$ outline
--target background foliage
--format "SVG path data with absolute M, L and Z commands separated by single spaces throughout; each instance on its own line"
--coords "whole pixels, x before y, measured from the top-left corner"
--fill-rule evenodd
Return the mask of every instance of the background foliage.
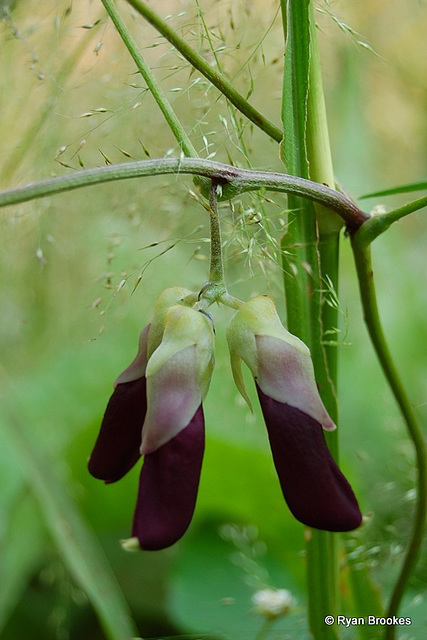
M 299 603 L 294 612 L 272 627 L 271 638 L 305 637 L 303 528 L 287 512 L 275 476 L 260 413 L 250 414 L 232 385 L 224 334 L 230 311 L 214 310 L 217 328 L 217 364 L 205 408 L 208 438 L 197 511 L 189 533 L 177 546 L 164 552 L 125 554 L 117 541 L 129 536 L 138 472 L 107 488 L 87 475 L 86 464 L 115 377 L 135 354 L 138 334 L 149 318 L 155 297 L 166 286 L 177 284 L 197 289 L 207 276 L 208 222 L 189 178 L 155 178 L 98 186 L 22 205 L 1 212 L 0 293 L 0 427 L 0 638 L 95 639 L 105 637 L 74 571 L 85 551 L 68 545 L 67 526 L 55 534 L 42 486 L 27 454 L 30 448 L 56 488 L 60 504 L 95 534 L 123 590 L 143 638 L 161 636 L 255 638 L 264 622 L 251 611 L 253 591 L 265 585 L 290 589 Z M 1 187 L 15 186 L 77 168 L 179 152 L 100 3 L 58 0 L 18 2 L 0 26 Z M 356 198 L 370 191 L 425 178 L 427 137 L 424 33 L 427 26 L 426 2 L 320 2 L 317 15 L 335 170 L 339 181 Z M 386 593 L 401 561 L 413 498 L 413 457 L 397 410 L 386 387 L 365 334 L 349 246 L 342 250 L 340 362 L 340 435 L 342 464 L 360 499 L 363 511 L 375 514 L 367 528 L 344 537 L 356 570 L 369 571 L 380 592 Z M 215 57 L 239 90 L 276 123 L 280 112 L 283 37 L 276 2 L 182 2 L 163 2 L 157 10 L 211 62 Z M 122 3 L 118 6 L 201 156 L 258 168 L 282 170 L 275 146 L 249 125 L 149 27 Z M 378 290 L 387 334 L 414 404 L 425 422 L 427 410 L 427 328 L 426 226 L 421 212 L 394 226 L 373 248 Z M 276 254 L 287 200 L 281 195 L 249 195 L 222 207 L 230 291 L 242 298 L 257 290 L 275 295 L 281 290 L 281 274 L 272 259 Z M 401 639 L 424 637 L 427 570 L 424 554 L 401 612 L 414 620 Z M 7 433 L 6 423 L 30 435 L 22 447 Z M 398 197 L 360 201 L 364 208 L 401 201 Z M 347 601 L 345 614 L 351 616 L 352 603 Z

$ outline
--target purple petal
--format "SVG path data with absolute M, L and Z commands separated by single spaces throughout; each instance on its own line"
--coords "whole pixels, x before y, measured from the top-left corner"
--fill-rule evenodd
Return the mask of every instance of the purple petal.
M 146 412 L 146 377 L 144 377 L 117 385 L 108 403 L 97 440 L 88 464 L 88 468 L 91 475 L 108 483 L 115 482 L 125 475 L 134 465 L 140 457 L 139 449 L 141 441 L 141 432 Z
M 183 536 L 191 521 L 195 506 L 204 450 L 204 419 L 202 406 L 200 405 L 188 426 L 172 439 L 152 453 L 146 454 L 140 477 L 139 490 L 133 524 L 132 535 L 137 537 L 142 548 L 146 550 L 159 550 L 170 546 Z
M 296 518 L 307 526 L 328 531 L 348 531 L 357 528 L 361 523 L 362 518 L 356 498 L 348 482 L 336 464 L 327 446 L 321 425 L 310 416 L 288 404 L 278 402 L 266 395 L 257 387 L 258 395 L 266 424 L 275 465 L 284 497 L 291 511 Z

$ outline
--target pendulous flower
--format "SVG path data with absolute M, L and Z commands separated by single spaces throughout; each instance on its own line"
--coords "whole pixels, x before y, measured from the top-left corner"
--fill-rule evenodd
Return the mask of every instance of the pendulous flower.
M 146 378 L 145 374 L 150 348 L 152 353 L 161 341 L 164 329 L 165 315 L 168 308 L 191 297 L 192 292 L 184 288 L 178 287 L 174 287 L 164 290 L 159 296 L 155 305 L 153 321 L 143 329 L 140 335 L 137 355 L 130 365 L 121 373 L 114 383 L 114 391 L 108 403 L 97 440 L 89 460 L 88 467 L 89 471 L 95 478 L 104 480 L 108 484 L 120 479 L 133 467 L 140 457 L 141 432 L 147 409 L 146 390 Z
M 91 475 L 108 483 L 114 482 L 120 479 L 133 467 L 140 457 L 141 431 L 146 412 L 146 380 L 145 373 L 147 361 L 147 341 L 150 325 L 147 325 L 140 334 L 138 353 L 134 360 L 117 379 L 114 384 L 114 391 L 108 403 L 103 419 L 98 437 L 88 463 L 88 468 Z
M 243 397 L 249 401 L 243 379 L 241 363 L 245 361 L 254 378 L 267 429 L 274 462 L 284 497 L 293 515 L 307 526 L 330 531 L 349 531 L 359 526 L 362 518 L 357 501 L 348 482 L 338 467 L 329 451 L 322 430 L 332 430 L 336 428 L 324 406 L 317 389 L 312 361 L 308 347 L 298 338 L 287 331 L 282 325 L 272 299 L 263 295 L 253 298 L 243 305 L 230 321 L 227 332 L 233 375 L 237 386 Z
M 173 544 L 184 534 L 190 523 L 194 511 L 204 450 L 204 420 L 202 402 L 207 391 L 214 362 L 213 340 L 214 334 L 212 323 L 207 315 L 187 305 L 193 296 L 187 289 L 173 288 L 164 291 L 158 298 L 152 323 L 141 332 L 137 357 L 117 380 L 103 419 L 100 432 L 88 464 L 91 475 L 111 483 L 119 479 L 144 455 L 132 533 L 137 539 L 141 548 L 150 550 L 161 549 Z
M 137 537 L 142 548 L 152 550 L 164 548 L 176 542 L 186 531 L 191 521 L 196 501 L 204 450 L 204 419 L 202 403 L 208 388 L 214 363 L 214 332 L 210 318 L 201 312 L 188 307 L 177 305 L 167 310 L 163 340 L 149 360 L 146 373 L 147 381 L 147 411 L 142 431 L 141 453 L 145 454 L 144 463 L 140 477 L 137 505 L 134 518 L 132 535 Z

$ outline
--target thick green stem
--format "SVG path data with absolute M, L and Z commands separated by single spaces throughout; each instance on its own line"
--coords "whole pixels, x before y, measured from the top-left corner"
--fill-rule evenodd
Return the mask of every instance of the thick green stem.
M 323 294 L 326 280 L 336 293 L 338 286 L 339 235 L 343 224 L 342 219 L 331 209 L 319 204 L 315 204 L 317 240 L 318 280 L 321 292 L 318 299 L 320 305 L 318 311 L 316 339 L 320 341 L 317 346 L 315 363 L 316 377 L 324 403 L 333 420 L 338 424 L 337 385 L 337 346 L 324 345 L 324 335 L 330 335 L 338 327 L 338 312 L 336 307 L 327 303 L 327 294 Z M 339 598 L 338 535 L 328 532 L 314 531 L 312 538 L 307 544 L 307 552 L 310 605 L 310 625 L 316 638 L 337 636 L 338 629 L 325 628 L 325 615 L 337 615 L 339 611 Z M 335 185 L 323 89 L 323 85 L 315 22 L 312 2 L 309 8 L 310 57 L 307 108 L 307 123 L 306 142 L 309 177 L 314 181 L 334 187 Z M 338 460 L 339 449 L 338 442 L 338 430 L 324 434 L 334 459 Z M 322 581 L 328 585 L 324 598 L 318 598 Z
M 326 304 L 322 291 L 325 278 L 337 291 L 338 283 L 338 242 L 342 221 L 330 207 L 319 206 L 288 195 L 288 203 L 290 210 L 289 225 L 283 244 L 288 326 L 291 332 L 296 333 L 310 346 L 319 390 L 328 410 L 336 422 L 337 416 L 336 386 L 337 366 L 336 348 L 323 345 L 323 335 L 337 328 L 337 309 Z M 281 149 L 283 159 L 290 173 L 333 186 L 334 182 L 315 24 L 311 0 L 281 0 L 286 46 L 283 92 L 282 117 L 285 134 Z M 324 621 L 326 616 L 338 614 L 338 561 L 335 535 L 328 532 L 308 530 L 306 538 L 307 546 L 307 578 L 310 629 L 316 640 L 336 638 L 337 626 L 327 626 Z M 337 437 L 335 433 L 326 438 L 335 457 L 338 452 Z
M 378 309 L 373 273 L 370 246 L 365 241 L 364 235 L 357 233 L 352 238 L 352 244 L 365 320 L 374 348 L 384 373 L 405 421 L 409 436 L 413 442 L 417 469 L 417 480 L 416 484 L 417 494 L 414 518 L 411 536 L 401 570 L 391 596 L 386 615 L 391 617 L 397 614 L 401 601 L 418 558 L 423 539 L 426 524 L 427 508 L 427 473 L 426 448 L 422 432 L 413 409 L 391 355 L 383 332 Z M 395 626 L 388 626 L 385 631 L 385 639 L 393 640 L 395 636 Z
M 309 31 L 305 28 L 307 23 L 308 0 L 300 2 L 281 0 L 286 47 L 283 83 L 282 116 L 284 136 L 281 146 L 281 155 L 289 173 L 307 179 L 308 175 L 308 166 L 306 154 L 306 113 L 308 89 L 309 49 Z M 288 329 L 302 339 L 312 349 L 317 342 L 313 335 L 312 318 L 318 318 L 320 312 L 313 314 L 312 301 L 317 298 L 315 281 L 317 276 L 313 271 L 313 265 L 317 273 L 317 262 L 314 258 L 316 240 L 315 211 L 311 204 L 289 193 L 288 198 L 288 225 L 282 244 Z
M 142 55 L 139 48 L 130 33 L 126 25 L 117 11 L 114 4 L 111 0 L 101 0 L 105 8 L 113 23 L 146 83 L 148 88 L 163 114 L 172 132 L 186 156 L 190 156 L 197 157 L 198 155 L 190 140 L 167 99 L 160 86 Z
M 208 79 L 234 106 L 258 127 L 279 143 L 283 135 L 282 131 L 278 128 L 247 102 L 243 96 L 234 88 L 232 84 L 224 75 L 214 68 L 207 62 L 159 16 L 148 6 L 139 0 L 127 0 L 127 2 L 151 24 L 152 24 L 157 31 L 170 42 L 188 62 Z

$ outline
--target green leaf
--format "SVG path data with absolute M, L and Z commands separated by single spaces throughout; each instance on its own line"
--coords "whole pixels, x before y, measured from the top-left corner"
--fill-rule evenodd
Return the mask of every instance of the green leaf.
M 423 181 L 425 182 L 420 182 L 403 185 L 398 186 L 393 188 L 378 191 L 365 194 L 359 197 L 359 199 L 375 198 L 393 195 L 418 191 L 425 190 L 427 189 L 427 182 Z
M 296 640 L 309 633 L 304 619 L 303 592 L 295 585 L 292 570 L 269 554 L 262 540 L 258 540 L 255 527 L 222 526 L 216 521 L 205 521 L 203 525 L 183 549 L 171 584 L 170 603 L 170 615 L 179 627 L 197 635 L 234 640 L 254 640 L 261 637 L 261 630 L 265 624 L 265 619 L 253 610 L 252 597 L 256 591 L 265 588 L 288 589 L 298 603 L 295 609 L 271 623 L 271 636 Z M 227 529 L 233 531 L 229 539 L 225 534 Z

